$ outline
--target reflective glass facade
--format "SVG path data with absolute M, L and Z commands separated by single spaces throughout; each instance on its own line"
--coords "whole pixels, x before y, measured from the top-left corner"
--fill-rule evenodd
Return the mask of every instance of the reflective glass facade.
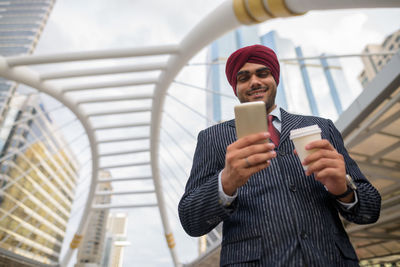
M 31 96 L 15 95 L 11 103 L 5 125 L 0 133 L 5 139 L 0 155 L 0 248 L 40 262 L 49 264 L 58 262 L 62 244 L 71 210 L 72 203 L 74 198 L 77 178 L 78 165 L 63 138 L 56 132 L 52 123 L 41 105 L 37 96 Z
M 0 2 L 0 56 L 7 57 L 27 54 L 31 54 L 34 50 L 54 4 L 55 0 L 10 0 L 6 1 L 2 0 Z M 17 85 L 13 82 L 9 82 L 3 79 L 0 79 L 0 126 L 2 125 L 10 104 L 11 99 L 14 94 Z

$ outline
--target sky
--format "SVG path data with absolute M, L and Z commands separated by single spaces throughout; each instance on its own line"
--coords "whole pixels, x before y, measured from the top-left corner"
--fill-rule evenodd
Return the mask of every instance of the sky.
M 196 1 L 174 0 L 165 1 L 159 0 L 134 1 L 128 0 L 109 1 L 105 0 L 57 0 L 36 50 L 35 54 L 59 53 L 66 52 L 137 47 L 152 45 L 177 44 L 189 33 L 191 29 L 220 4 L 221 0 L 201 0 Z M 300 17 L 271 20 L 259 25 L 260 35 L 276 29 L 280 37 L 290 39 L 297 45 L 307 47 L 317 55 L 323 53 L 340 54 L 350 54 L 361 53 L 367 43 L 381 43 L 388 34 L 400 29 L 400 9 L 369 9 L 322 11 L 312 11 Z M 164 240 L 164 236 L 157 208 L 146 210 L 129 210 L 128 233 L 128 241 L 132 244 L 125 249 L 124 266 L 172 266 L 172 262 Z M 185 236 L 176 218 L 170 218 L 177 243 L 178 257 L 185 263 L 196 257 L 196 241 Z M 356 78 L 362 67 L 360 59 L 347 59 L 342 61 L 342 65 L 346 65 L 345 74 L 351 87 L 357 95 L 362 90 Z M 186 82 L 205 87 L 205 77 L 199 72 L 185 75 L 181 73 L 178 77 Z M 205 54 L 203 50 L 192 62 L 206 62 Z M 198 101 L 205 109 L 204 99 Z M 88 180 L 83 185 L 87 186 Z

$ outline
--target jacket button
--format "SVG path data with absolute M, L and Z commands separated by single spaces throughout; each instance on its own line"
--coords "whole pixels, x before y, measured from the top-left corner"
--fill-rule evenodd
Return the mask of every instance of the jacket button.
M 289 188 L 292 192 L 296 192 L 296 186 L 292 183 L 289 184 Z
M 303 239 L 303 240 L 308 238 L 307 232 L 306 234 L 303 230 L 300 234 L 301 239 Z
M 286 152 L 281 150 L 278 150 L 278 154 L 282 155 L 280 156 L 285 156 L 286 154 Z

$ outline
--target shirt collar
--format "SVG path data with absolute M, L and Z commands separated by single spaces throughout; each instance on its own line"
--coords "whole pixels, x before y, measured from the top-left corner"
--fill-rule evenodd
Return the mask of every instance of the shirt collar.
M 277 104 L 276 107 L 271 111 L 269 115 L 271 115 L 276 116 L 274 117 L 280 121 L 281 121 L 281 115 L 280 108 Z

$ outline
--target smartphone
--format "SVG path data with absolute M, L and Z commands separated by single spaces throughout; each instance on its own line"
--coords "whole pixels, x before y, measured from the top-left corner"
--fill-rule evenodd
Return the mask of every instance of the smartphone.
M 235 120 L 237 138 L 241 138 L 248 135 L 255 133 L 268 131 L 267 116 L 265 103 L 262 101 L 257 101 L 253 102 L 249 102 L 234 106 Z M 264 143 L 269 141 L 265 140 Z

